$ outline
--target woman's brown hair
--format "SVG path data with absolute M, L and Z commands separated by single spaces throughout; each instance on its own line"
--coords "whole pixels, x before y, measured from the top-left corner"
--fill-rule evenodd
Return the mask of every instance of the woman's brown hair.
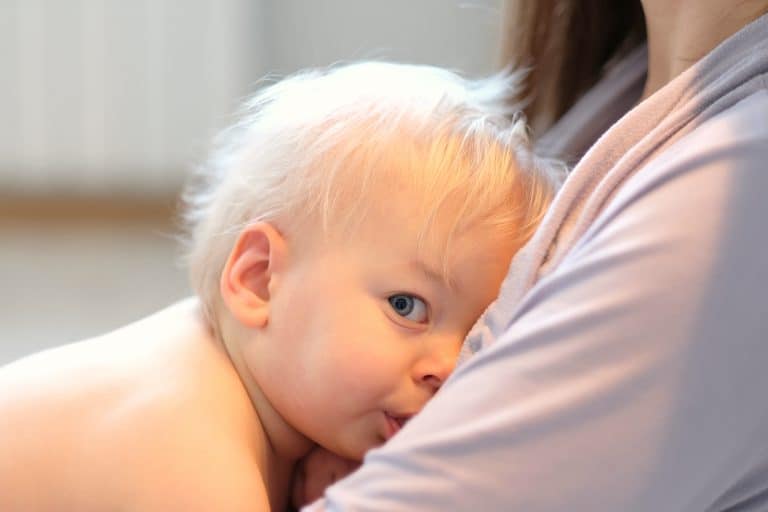
M 535 133 L 541 133 L 564 114 L 600 77 L 606 63 L 632 49 L 645 40 L 646 36 L 641 0 L 506 0 L 502 45 L 503 64 L 532 67 L 522 91 L 530 101 L 525 111 Z

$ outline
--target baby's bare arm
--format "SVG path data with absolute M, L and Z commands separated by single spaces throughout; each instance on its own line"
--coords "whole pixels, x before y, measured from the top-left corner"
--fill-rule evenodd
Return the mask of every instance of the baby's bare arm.
M 298 463 L 296 467 L 292 487 L 292 505 L 298 509 L 314 501 L 322 496 L 326 488 L 352 472 L 360 466 L 360 462 L 345 459 L 321 447 L 317 446 Z

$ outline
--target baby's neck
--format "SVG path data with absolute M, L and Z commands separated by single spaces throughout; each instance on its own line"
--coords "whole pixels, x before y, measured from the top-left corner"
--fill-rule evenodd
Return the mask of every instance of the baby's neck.
M 294 463 L 308 453 L 315 444 L 290 425 L 274 407 L 253 377 L 239 349 L 243 345 L 237 339 L 238 334 L 226 320 L 222 320 L 218 330 L 219 334 L 215 339 L 221 350 L 225 352 L 231 362 L 232 367 L 237 374 L 250 401 L 259 423 L 265 444 L 271 453 L 272 460 L 279 465 Z
M 265 487 L 268 494 L 272 510 L 285 510 L 294 464 L 309 451 L 312 445 L 307 439 L 291 428 L 271 406 L 249 374 L 242 360 L 232 351 L 228 350 L 222 336 L 215 335 L 205 318 L 196 300 L 194 313 L 201 327 L 205 328 L 210 360 L 221 360 L 226 373 L 230 375 L 233 386 L 237 391 L 232 393 L 240 396 L 239 400 L 241 413 L 236 415 L 239 421 L 245 420 L 242 426 Z M 228 332 L 224 327 L 223 332 Z

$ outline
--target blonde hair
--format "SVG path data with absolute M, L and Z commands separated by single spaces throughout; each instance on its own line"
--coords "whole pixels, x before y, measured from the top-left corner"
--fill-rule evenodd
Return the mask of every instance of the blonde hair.
M 529 66 L 531 70 L 519 92 L 531 100 L 525 110 L 535 133 L 542 133 L 557 120 L 591 87 L 598 81 L 607 64 L 641 44 L 647 37 L 641 0 L 506 0 L 501 56 L 503 65 Z
M 251 222 L 269 221 L 288 233 L 309 222 L 325 233 L 335 226 L 350 227 L 362 222 L 372 190 L 400 181 L 421 194 L 424 220 L 421 232 L 426 234 L 441 208 L 450 210 L 454 220 L 452 231 L 459 231 L 477 222 L 490 223 L 522 244 L 533 232 L 564 175 L 564 168 L 556 163 L 539 160 L 530 153 L 526 125 L 507 100 L 518 84 L 520 75 L 506 72 L 481 80 L 467 80 L 454 73 L 434 67 L 375 62 L 366 62 L 320 70 L 304 71 L 261 90 L 246 105 L 240 122 L 220 135 L 216 152 L 200 172 L 185 196 L 189 243 L 188 259 L 192 283 L 210 316 L 214 309 L 221 272 L 240 231 Z

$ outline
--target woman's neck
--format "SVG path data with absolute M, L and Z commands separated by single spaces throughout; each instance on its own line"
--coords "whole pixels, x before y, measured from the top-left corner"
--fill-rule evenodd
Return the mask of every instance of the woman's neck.
M 731 0 L 642 0 L 648 32 L 649 63 L 648 76 L 642 98 L 648 97 L 708 53 L 723 41 L 749 23 L 768 11 L 768 0 L 750 0 L 735 2 Z

